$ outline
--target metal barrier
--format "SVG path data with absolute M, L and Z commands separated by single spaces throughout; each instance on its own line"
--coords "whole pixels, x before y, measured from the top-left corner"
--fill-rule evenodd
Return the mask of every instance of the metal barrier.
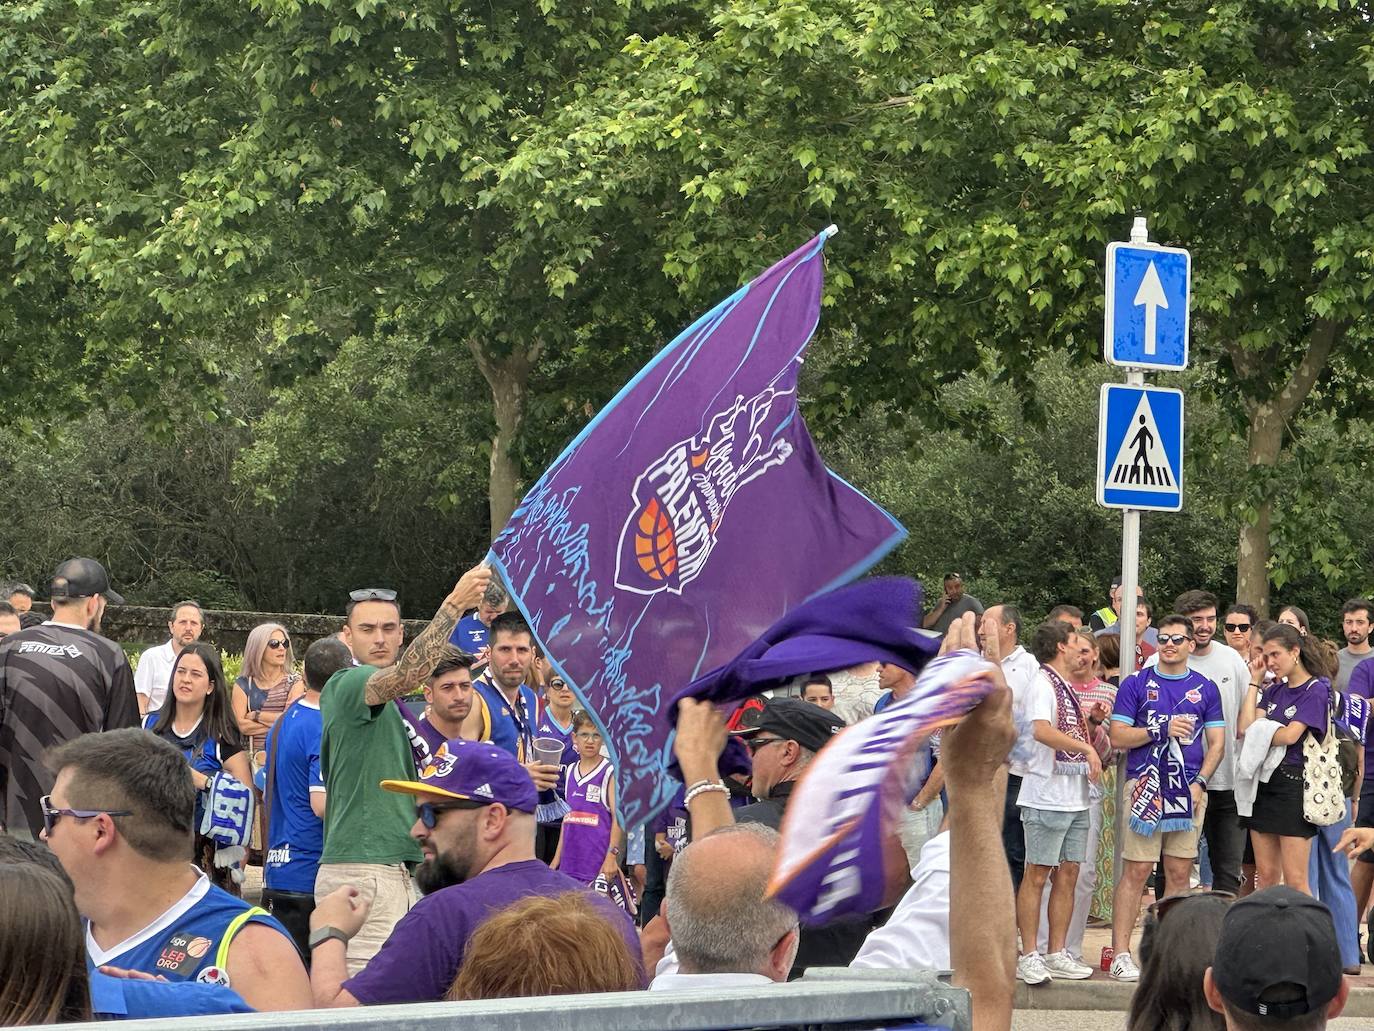
M 871 1028 L 907 1026 L 916 1022 L 963 1031 L 972 1031 L 969 993 L 951 986 L 929 971 L 831 969 L 811 969 L 803 979 L 783 985 L 729 989 L 717 988 L 680 991 L 612 993 L 479 1002 L 441 1003 L 122 1022 L 127 1031 L 165 1031 L 208 1028 L 228 1031 L 406 1031 L 421 1025 L 428 1031 L 467 1028 L 493 1028 L 505 1031 L 694 1031 L 788 1027 Z M 102 1023 L 65 1024 L 65 1028 L 95 1030 L 109 1027 Z

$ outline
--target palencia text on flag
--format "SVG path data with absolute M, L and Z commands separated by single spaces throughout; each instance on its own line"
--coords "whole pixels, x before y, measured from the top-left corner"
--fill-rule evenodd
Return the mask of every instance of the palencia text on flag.
M 572 442 L 532 488 L 492 546 L 491 557 L 553 665 L 567 680 L 603 731 L 619 778 L 618 807 L 625 826 L 634 828 L 666 805 L 677 786 L 663 774 L 670 754 L 667 702 L 684 684 L 733 656 L 782 614 L 816 592 L 860 575 L 906 535 L 893 518 L 825 467 L 797 409 L 797 383 L 801 357 L 820 319 L 824 233 L 722 301 L 664 348 Z

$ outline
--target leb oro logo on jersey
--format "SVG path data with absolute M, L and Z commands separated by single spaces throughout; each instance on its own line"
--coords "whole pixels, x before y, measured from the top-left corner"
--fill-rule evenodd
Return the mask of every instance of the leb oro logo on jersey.
M 770 386 L 748 400 L 738 395 L 729 407 L 713 416 L 703 434 L 673 444 L 637 478 L 632 493 L 635 504 L 623 527 L 618 548 L 615 584 L 621 589 L 648 596 L 665 591 L 677 594 L 701 573 L 715 545 L 725 511 L 737 491 L 772 468 L 781 465 L 793 452 L 792 444 L 781 436 L 794 413 L 791 404 L 773 402 L 791 398 L 793 391 L 778 392 Z

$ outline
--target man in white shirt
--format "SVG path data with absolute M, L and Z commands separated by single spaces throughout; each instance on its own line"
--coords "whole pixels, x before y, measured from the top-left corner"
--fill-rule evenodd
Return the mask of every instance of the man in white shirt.
M 648 990 L 674 990 L 707 987 L 765 986 L 786 982 L 799 942 L 799 922 L 795 910 L 765 897 L 780 841 L 777 832 L 757 822 L 724 826 L 693 842 L 674 859 L 668 878 L 666 898 L 661 909 L 677 957 L 678 972 L 657 974 Z
M 1067 932 L 1072 915 L 1079 865 L 1086 860 L 1090 817 L 1089 783 L 1100 781 L 1102 768 L 1083 714 L 1070 687 L 1076 659 L 1070 647 L 1077 635 L 1058 621 L 1043 624 L 1033 635 L 1032 650 L 1042 667 L 1025 700 L 1025 711 L 1032 724 L 1034 744 L 1018 798 L 1025 833 L 1026 869 L 1016 897 L 1018 922 L 1023 948 L 1017 967 L 1017 978 L 1032 986 L 1054 978 L 1083 979 L 1090 977 L 1093 969 L 1073 959 L 1066 949 Z M 1052 873 L 1048 912 L 1048 955 L 1042 957 L 1037 948 L 1042 895 Z
M 1025 701 L 1039 674 L 1039 663 L 1018 642 L 1023 619 L 1015 606 L 1004 603 L 988 608 L 978 624 L 978 643 L 985 656 L 991 656 L 990 641 L 996 644 L 995 654 L 1002 656 L 999 663 L 1012 694 L 1013 719 L 1018 737 L 1009 757 L 1010 771 L 1007 786 L 1003 824 L 1003 843 L 1012 879 L 1013 891 L 1018 892 L 1023 875 L 1025 856 L 1024 834 L 1017 799 L 1034 743 L 1031 725 L 1025 714 Z
M 168 625 L 170 638 L 166 643 L 146 650 L 140 657 L 135 672 L 135 687 L 141 717 L 160 709 L 166 696 L 177 657 L 183 648 L 199 639 L 204 628 L 203 611 L 197 601 L 181 601 L 172 608 Z
M 1188 618 L 1193 626 L 1194 649 L 1188 660 L 1188 668 L 1203 675 L 1215 684 L 1220 695 L 1225 723 L 1225 749 L 1217 769 L 1206 781 L 1207 800 L 1203 830 L 1213 877 L 1213 890 L 1238 894 L 1242 878 L 1241 866 L 1247 832 L 1240 820 L 1233 793 L 1235 757 L 1239 754 L 1237 715 L 1250 677 L 1247 659 L 1234 649 L 1216 639 L 1218 600 L 1214 594 L 1201 590 L 1191 590 L 1179 595 L 1174 602 L 1174 611 Z M 1158 654 L 1151 656 L 1146 665 L 1157 665 Z

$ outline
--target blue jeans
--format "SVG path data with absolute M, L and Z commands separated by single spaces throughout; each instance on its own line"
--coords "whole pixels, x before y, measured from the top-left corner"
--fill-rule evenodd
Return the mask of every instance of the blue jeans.
M 1356 966 L 1360 964 L 1359 938 L 1359 921 L 1349 875 L 1347 856 L 1332 851 L 1344 830 L 1351 826 L 1350 807 L 1347 801 L 1346 816 L 1334 825 L 1318 828 L 1318 833 L 1313 842 L 1309 868 L 1309 884 L 1314 893 L 1331 911 L 1339 944 L 1343 965 Z

